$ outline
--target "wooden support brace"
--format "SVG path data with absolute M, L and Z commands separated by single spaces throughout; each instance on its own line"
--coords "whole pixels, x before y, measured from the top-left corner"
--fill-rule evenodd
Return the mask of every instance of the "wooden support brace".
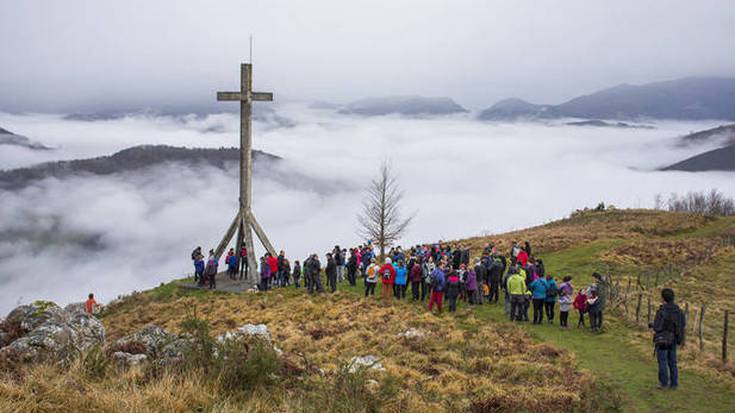
M 728 354 L 728 326 L 729 310 L 725 309 L 724 312 L 724 324 L 723 328 L 722 347 L 722 362 L 727 364 Z
M 273 257 L 278 255 L 270 242 L 261 226 L 259 225 L 252 212 L 249 212 L 249 220 L 252 227 L 254 231 L 263 245 L 266 249 Z
M 225 235 L 218 245 L 215 251 L 215 256 L 218 260 L 231 240 L 241 221 L 241 217 L 238 212 L 233 220 L 227 231 Z

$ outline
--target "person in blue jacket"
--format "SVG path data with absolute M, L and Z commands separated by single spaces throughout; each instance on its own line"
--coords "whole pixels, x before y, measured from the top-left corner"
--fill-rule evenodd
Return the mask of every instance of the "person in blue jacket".
M 205 265 L 204 256 L 200 253 L 196 258 L 194 262 L 195 272 L 194 277 L 194 281 L 201 285 L 205 284 L 204 283 L 204 275 Z
M 407 283 L 407 270 L 405 266 L 403 261 L 399 261 L 393 265 L 396 271 L 396 275 L 394 287 L 394 294 L 396 298 L 400 300 L 406 296 Z
M 546 294 L 548 286 L 546 280 L 540 277 L 530 283 L 528 287 L 532 293 L 533 313 L 533 324 L 541 324 L 543 321 L 543 306 L 546 299 Z
M 547 285 L 546 296 L 544 303 L 544 307 L 547 319 L 549 324 L 553 324 L 555 308 L 554 308 L 556 303 L 559 290 L 558 286 L 551 274 L 546 274 L 545 279 Z

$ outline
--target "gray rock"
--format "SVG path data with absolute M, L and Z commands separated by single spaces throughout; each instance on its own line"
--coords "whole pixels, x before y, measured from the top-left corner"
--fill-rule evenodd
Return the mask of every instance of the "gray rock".
M 403 338 L 410 339 L 424 338 L 427 334 L 423 331 L 418 329 L 412 328 L 410 328 L 404 332 L 398 334 L 398 336 Z
M 3 324 L 3 330 L 7 332 L 15 332 L 18 336 L 22 336 L 33 330 L 39 326 L 50 320 L 61 322 L 68 320 L 68 314 L 66 313 L 53 302 L 41 301 L 37 301 L 31 304 L 22 305 L 12 310 L 6 318 Z
M 90 314 L 71 314 L 63 310 L 53 303 L 49 302 L 38 301 L 31 304 L 20 306 L 12 310 L 0 328 L 3 332 L 0 336 L 0 358 L 25 362 L 47 359 L 67 359 L 104 341 L 105 333 L 104 327 L 100 321 Z
M 124 352 L 119 351 L 112 354 L 112 358 L 119 363 L 128 366 L 138 365 L 148 360 L 148 357 L 144 354 L 132 354 Z
M 101 321 L 94 316 L 87 313 L 78 313 L 71 316 L 71 319 L 69 325 L 77 334 L 75 346 L 80 350 L 84 351 L 96 345 L 103 343 L 105 339 L 105 329 Z
M 126 350 L 123 352 L 128 352 L 134 354 L 142 354 L 138 351 L 132 351 L 132 349 L 140 348 L 143 353 L 152 358 L 158 358 L 164 347 L 175 339 L 175 336 L 158 326 L 154 325 L 148 325 L 137 332 L 117 340 L 112 345 L 113 349 Z
M 234 331 L 222 333 L 217 339 L 220 343 L 230 339 L 255 338 L 262 339 L 270 343 L 272 339 L 270 332 L 267 326 L 263 324 L 245 324 Z
M 352 358 L 349 364 L 349 372 L 353 373 L 357 372 L 360 368 L 368 368 L 381 371 L 385 369 L 379 361 L 377 357 L 373 355 L 367 355 L 363 356 L 357 356 Z

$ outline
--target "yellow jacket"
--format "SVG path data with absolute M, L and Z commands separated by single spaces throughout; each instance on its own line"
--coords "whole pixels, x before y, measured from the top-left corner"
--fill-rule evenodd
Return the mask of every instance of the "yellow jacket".
M 514 295 L 522 295 L 526 294 L 527 290 L 525 282 L 525 277 L 519 274 L 514 274 L 508 278 L 507 285 L 507 289 L 509 294 Z

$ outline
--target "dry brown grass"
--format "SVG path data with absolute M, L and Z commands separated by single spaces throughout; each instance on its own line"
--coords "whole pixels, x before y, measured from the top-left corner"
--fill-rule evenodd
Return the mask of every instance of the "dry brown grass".
M 276 345 L 281 348 L 294 376 L 268 396 L 258 393 L 239 399 L 237 408 L 226 394 L 194 377 L 163 376 L 162 381 L 146 382 L 137 369 L 110 376 L 99 382 L 79 379 L 74 372 L 45 366 L 36 366 L 24 372 L 19 379 L 4 378 L 0 383 L 0 411 L 188 411 L 199 406 L 204 411 L 301 411 L 315 405 L 309 395 L 317 382 L 328 392 L 330 381 L 351 357 L 369 354 L 380 356 L 385 372 L 370 371 L 369 376 L 377 380 L 395 380 L 401 391 L 382 411 L 463 411 L 486 412 L 514 410 L 535 411 L 563 411 L 586 408 L 585 396 L 595 384 L 592 375 L 577 370 L 572 353 L 546 344 L 534 344 L 530 337 L 514 326 L 477 320 L 468 310 L 461 310 L 456 315 L 433 316 L 424 310 L 403 303 L 385 307 L 372 299 L 358 299 L 348 292 L 308 299 L 303 292 L 278 290 L 265 295 L 213 295 L 206 298 L 180 298 L 165 302 L 149 301 L 141 293 L 104 318 L 109 337 L 113 339 L 142 328 L 142 319 L 177 332 L 179 324 L 194 307 L 200 317 L 209 320 L 215 334 L 245 323 L 264 323 L 270 327 Z M 398 334 L 412 327 L 428 333 L 421 339 L 402 339 Z
M 474 253 L 479 252 L 486 243 L 493 242 L 502 253 L 507 253 L 513 241 L 522 242 L 528 240 L 538 253 L 548 253 L 581 246 L 600 239 L 645 239 L 652 235 L 659 236 L 680 234 L 695 230 L 712 221 L 712 218 L 691 214 L 646 210 L 609 210 L 600 212 L 587 212 L 544 225 L 506 233 L 471 238 L 461 241 L 470 246 Z

